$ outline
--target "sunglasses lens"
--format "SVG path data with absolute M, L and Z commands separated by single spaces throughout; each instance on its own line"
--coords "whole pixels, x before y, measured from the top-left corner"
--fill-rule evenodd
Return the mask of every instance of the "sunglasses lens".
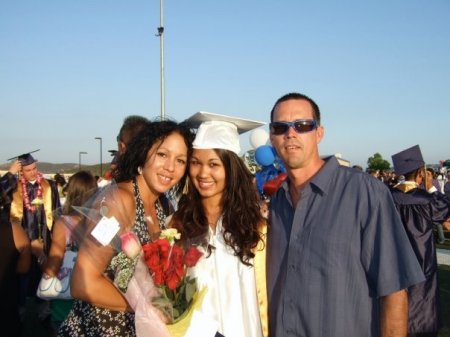
M 272 134 L 277 135 L 285 134 L 289 127 L 289 125 L 285 123 L 271 123 L 270 127 Z
M 315 120 L 296 120 L 298 121 L 288 122 L 274 122 L 270 124 L 270 132 L 275 135 L 281 135 L 286 133 L 290 127 L 293 127 L 296 132 L 301 134 L 302 133 L 307 133 L 312 131 L 317 128 L 317 124 Z
M 294 123 L 294 127 L 297 133 L 305 133 L 313 131 L 315 129 L 316 125 L 314 121 L 300 121 Z

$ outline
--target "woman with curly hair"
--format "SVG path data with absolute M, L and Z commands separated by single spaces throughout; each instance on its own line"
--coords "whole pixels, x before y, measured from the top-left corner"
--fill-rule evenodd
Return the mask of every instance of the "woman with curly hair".
M 120 225 L 120 233 L 133 232 L 137 237 L 141 245 L 148 243 L 153 235 L 165 228 L 165 213 L 159 200 L 161 195 L 173 188 L 176 192 L 181 190 L 187 175 L 187 162 L 191 152 L 193 135 L 188 125 L 171 121 L 156 121 L 147 123 L 133 140 L 129 143 L 125 152 L 119 159 L 116 180 L 117 184 L 109 185 L 102 190 L 94 202 L 102 215 L 110 221 L 114 215 Z M 134 313 L 123 294 L 114 284 L 114 279 L 125 267 L 121 264 L 126 258 L 123 252 L 117 252 L 111 244 L 104 245 L 98 236 L 87 235 L 80 248 L 71 284 L 71 293 L 75 300 L 73 308 L 59 331 L 58 336 L 118 336 L 123 337 L 136 335 Z
M 206 286 L 207 290 L 201 306 L 200 313 L 204 326 L 214 326 L 217 332 L 216 336 L 251 337 L 267 336 L 267 313 L 265 279 L 265 262 L 264 239 L 266 223 L 261 215 L 257 191 L 251 174 L 243 162 L 238 156 L 240 150 L 239 137 L 236 126 L 232 123 L 219 121 L 209 121 L 201 124 L 193 144 L 194 149 L 189 165 L 189 191 L 183 197 L 172 219 L 172 225 L 180 231 L 182 239 L 193 239 L 206 237 L 209 243 L 208 248 L 204 255 L 190 271 L 192 277 L 196 277 L 199 289 Z

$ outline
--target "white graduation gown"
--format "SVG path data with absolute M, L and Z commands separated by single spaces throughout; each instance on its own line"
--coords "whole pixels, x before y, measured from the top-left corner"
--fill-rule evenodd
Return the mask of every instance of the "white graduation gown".
M 226 337 L 262 337 L 262 330 L 256 288 L 255 274 L 253 266 L 245 266 L 234 253 L 232 249 L 225 245 L 222 230 L 222 223 L 221 218 L 217 224 L 215 235 L 210 228 L 209 242 L 214 248 L 210 256 L 204 255 L 198 262 L 195 267 L 191 268 L 189 274 L 197 278 L 197 284 L 200 290 L 205 285 L 208 289 L 200 309 L 202 319 L 209 321 L 204 323 L 210 325 L 215 323 L 219 332 Z

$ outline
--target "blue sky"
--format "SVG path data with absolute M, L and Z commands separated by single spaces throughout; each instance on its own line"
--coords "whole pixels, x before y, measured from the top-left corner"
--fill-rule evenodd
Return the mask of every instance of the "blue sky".
M 368 158 L 378 151 L 389 162 L 391 155 L 418 143 L 428 164 L 450 158 L 450 2 L 446 0 L 382 0 L 370 3 L 358 1 L 242 0 L 213 1 L 209 0 L 185 1 L 165 0 L 164 4 L 166 116 L 180 121 L 199 111 L 207 111 L 268 122 L 270 109 L 277 98 L 288 92 L 297 91 L 311 96 L 321 107 L 325 136 L 320 146 L 322 155 L 340 153 L 353 164 L 365 166 Z M 116 148 L 115 138 L 124 118 L 132 113 L 152 118 L 160 115 L 160 41 L 155 35 L 160 22 L 158 0 L 91 0 L 87 1 L 63 0 L 3 0 L 0 4 L 0 109 L 1 113 L 0 164 L 15 155 L 39 148 L 36 159 L 58 163 L 78 162 L 80 150 L 89 153 L 81 157 L 83 163 L 92 164 L 99 162 L 99 143 L 94 137 L 103 138 L 103 162 L 110 160 L 107 150 Z M 241 137 L 244 150 L 251 148 L 248 132 Z

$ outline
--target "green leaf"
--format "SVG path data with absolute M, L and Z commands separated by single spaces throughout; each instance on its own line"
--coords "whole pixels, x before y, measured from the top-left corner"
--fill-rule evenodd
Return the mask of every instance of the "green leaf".
M 186 290 L 185 297 L 188 303 L 190 302 L 194 295 L 197 289 L 195 282 L 188 282 L 186 285 Z

